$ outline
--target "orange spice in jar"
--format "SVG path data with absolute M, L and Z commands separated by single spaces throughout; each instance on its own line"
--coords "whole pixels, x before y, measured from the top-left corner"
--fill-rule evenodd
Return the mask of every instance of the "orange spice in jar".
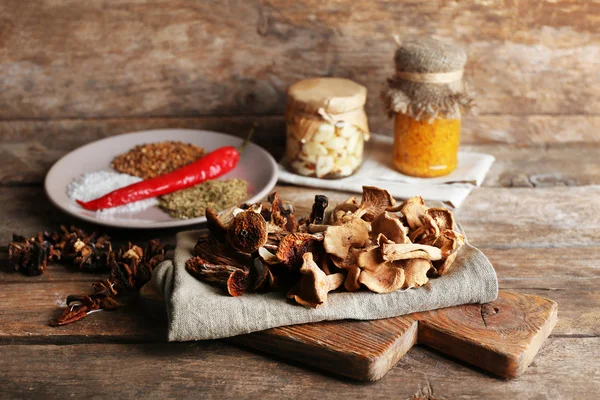
M 393 163 L 398 172 L 417 177 L 435 177 L 449 174 L 457 167 L 461 122 L 461 111 L 470 108 L 471 100 L 464 88 L 462 77 L 467 57 L 463 50 L 453 45 L 429 38 L 411 39 L 401 44 L 395 54 L 396 74 L 388 80 L 382 95 L 383 102 L 389 115 L 395 117 Z
M 286 152 L 287 162 L 291 170 L 300 175 L 328 179 L 334 179 L 346 177 L 353 174 L 360 166 L 363 158 L 364 142 L 369 139 L 369 131 L 364 107 L 367 91 L 365 87 L 348 79 L 338 78 L 316 78 L 299 81 L 288 88 L 287 103 L 285 116 L 286 124 Z

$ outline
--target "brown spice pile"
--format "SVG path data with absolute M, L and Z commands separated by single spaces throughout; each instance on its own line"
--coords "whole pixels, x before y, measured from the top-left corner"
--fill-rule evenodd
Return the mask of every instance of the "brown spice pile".
M 248 182 L 244 180 L 234 178 L 226 180 L 211 180 L 192 187 L 159 197 L 159 206 L 173 217 L 181 219 L 195 218 L 204 216 L 207 208 L 210 208 L 215 211 L 220 211 L 233 206 L 246 200 L 248 192 Z
M 150 143 L 139 145 L 128 151 L 116 157 L 111 164 L 112 168 L 120 172 L 147 179 L 170 172 L 189 164 L 197 160 L 205 155 L 204 149 L 195 145 L 176 141 L 163 141 L 165 142 Z

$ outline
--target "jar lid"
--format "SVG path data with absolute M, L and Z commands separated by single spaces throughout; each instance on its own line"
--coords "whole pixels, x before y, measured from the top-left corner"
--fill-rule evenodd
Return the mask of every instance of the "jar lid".
M 466 52 L 456 45 L 440 41 L 430 37 L 405 39 L 402 43 L 397 42 L 399 46 L 394 55 L 396 73 L 388 79 L 382 91 L 381 96 L 385 109 L 390 117 L 398 113 L 405 114 L 419 121 L 426 120 L 432 121 L 437 118 L 455 119 L 460 118 L 462 110 L 467 111 L 473 106 L 473 100 L 466 86 L 463 82 L 463 72 L 467 59 Z
M 354 110 L 363 107 L 366 101 L 367 89 L 363 86 L 349 79 L 325 77 L 302 80 L 290 86 L 287 91 L 289 107 L 307 112 L 314 113 L 321 108 L 326 112 L 330 114 L 339 114 Z
M 430 73 L 436 73 L 451 72 L 463 69 L 467 60 L 467 56 L 463 49 L 455 45 L 437 40 L 430 37 L 425 37 L 421 38 L 415 38 L 402 42 L 396 51 L 394 59 L 396 68 L 396 71 L 403 72 Z

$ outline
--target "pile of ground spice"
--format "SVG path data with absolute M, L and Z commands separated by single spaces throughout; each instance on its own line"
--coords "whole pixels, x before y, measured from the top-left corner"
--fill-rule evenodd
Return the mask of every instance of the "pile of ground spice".
M 205 155 L 204 149 L 195 145 L 178 141 L 166 141 L 162 142 L 149 143 L 136 146 L 132 149 L 114 158 L 110 166 L 120 172 L 147 179 L 170 172 L 189 164 L 197 160 Z
M 211 180 L 192 187 L 159 197 L 159 206 L 174 218 L 185 219 L 194 218 L 204 216 L 207 208 L 210 208 L 216 211 L 221 211 L 240 203 L 247 199 L 248 191 L 248 182 L 244 180 L 235 178 L 226 180 Z

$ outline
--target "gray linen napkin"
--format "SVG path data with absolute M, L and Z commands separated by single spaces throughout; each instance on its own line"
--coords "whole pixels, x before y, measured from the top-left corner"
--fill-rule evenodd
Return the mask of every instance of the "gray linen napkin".
M 154 271 L 152 281 L 156 288 L 164 295 L 167 306 L 169 341 L 185 341 L 224 338 L 280 326 L 330 320 L 349 319 L 368 320 L 386 318 L 422 311 L 470 303 L 485 303 L 497 298 L 498 284 L 495 271 L 487 258 L 478 250 L 467 243 L 461 249 L 450 272 L 442 277 L 430 280 L 430 286 L 384 294 L 361 291 L 352 293 L 331 291 L 326 304 L 316 309 L 309 309 L 287 301 L 283 293 L 249 294 L 238 297 L 229 297 L 221 289 L 195 279 L 185 269 L 185 262 L 192 257 L 192 250 L 198 238 L 199 230 L 178 233 L 174 260 L 161 263 Z

